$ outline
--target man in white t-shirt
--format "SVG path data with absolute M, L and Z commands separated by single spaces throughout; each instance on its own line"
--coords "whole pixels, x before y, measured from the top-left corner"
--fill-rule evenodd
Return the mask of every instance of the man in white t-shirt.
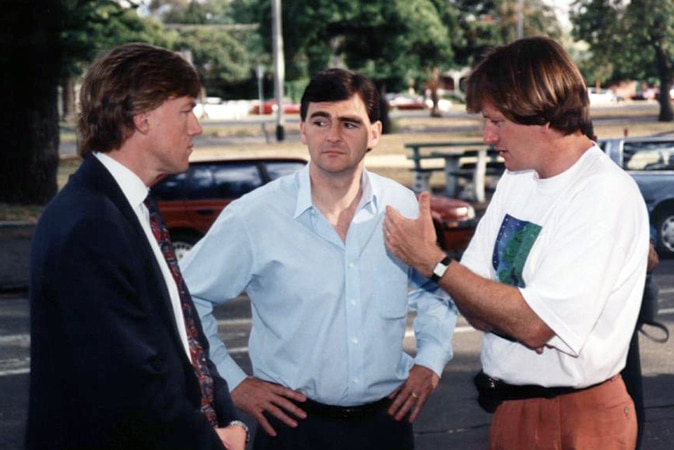
M 446 289 L 471 325 L 485 332 L 481 355 L 483 370 L 476 378 L 481 406 L 494 414 L 490 431 L 490 445 L 492 449 L 554 448 L 633 449 L 636 437 L 636 418 L 633 404 L 620 377 L 639 310 L 644 284 L 648 247 L 648 219 L 644 202 L 634 181 L 584 135 L 590 122 L 587 90 L 581 74 L 558 43 L 545 37 L 523 39 L 491 50 L 467 80 L 467 110 L 485 116 L 484 142 L 495 147 L 505 162 L 506 171 L 460 263 L 450 260 L 435 244 L 427 193 L 420 198 L 421 214 L 417 220 L 407 219 L 389 207 L 385 228 L 387 245 L 395 254 Z

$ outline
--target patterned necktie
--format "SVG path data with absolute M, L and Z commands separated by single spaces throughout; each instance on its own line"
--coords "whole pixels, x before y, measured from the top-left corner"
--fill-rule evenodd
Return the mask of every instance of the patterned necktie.
M 201 392 L 201 410 L 213 426 L 217 426 L 217 420 L 214 406 L 213 380 L 207 364 L 207 357 L 199 340 L 199 334 L 196 326 L 195 311 L 191 298 L 179 268 L 177 260 L 169 235 L 168 230 L 159 212 L 155 201 L 148 195 L 144 202 L 150 213 L 150 223 L 152 231 L 159 245 L 178 288 L 187 334 L 192 363 L 200 384 Z

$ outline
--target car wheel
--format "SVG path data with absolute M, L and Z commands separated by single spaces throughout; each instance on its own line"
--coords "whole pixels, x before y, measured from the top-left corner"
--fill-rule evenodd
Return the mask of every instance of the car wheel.
M 187 254 L 198 241 L 202 237 L 194 233 L 188 232 L 176 232 L 171 234 L 171 238 L 175 254 L 177 259 L 179 260 Z
M 657 249 L 661 256 L 665 256 L 670 257 L 674 256 L 674 209 L 670 209 L 659 214 L 656 220 L 656 224 L 658 235 Z

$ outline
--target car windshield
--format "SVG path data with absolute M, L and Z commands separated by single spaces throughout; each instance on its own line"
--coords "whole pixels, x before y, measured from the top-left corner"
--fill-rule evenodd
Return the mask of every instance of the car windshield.
M 185 183 L 187 179 L 187 172 L 168 176 L 154 186 L 152 188 L 152 193 L 155 199 L 165 201 L 172 200 L 176 200 L 181 197 Z
M 259 172 L 256 163 L 243 162 L 239 163 L 223 165 L 213 164 L 194 166 L 192 173 L 190 181 L 189 197 L 193 199 L 224 198 L 237 198 L 264 184 Z
M 304 162 L 296 161 L 279 161 L 277 162 L 271 162 L 267 163 L 267 168 L 268 174 L 271 180 L 273 180 L 283 176 L 291 174 L 301 169 L 305 164 Z
M 625 142 L 623 150 L 623 166 L 628 170 L 645 170 L 649 171 L 658 170 L 674 170 L 674 141 L 638 141 L 633 142 Z

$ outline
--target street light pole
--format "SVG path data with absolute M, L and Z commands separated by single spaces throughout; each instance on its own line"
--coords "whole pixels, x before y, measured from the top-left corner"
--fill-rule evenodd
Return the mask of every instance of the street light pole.
M 277 108 L 277 118 L 276 133 L 277 141 L 283 141 L 285 137 L 283 111 L 282 103 L 284 95 L 284 79 L 285 73 L 282 29 L 281 10 L 281 0 L 272 0 L 272 29 L 273 49 L 274 71 L 274 83 Z
M 523 12 L 524 6 L 524 0 L 518 0 L 517 9 L 517 39 L 521 39 L 523 36 L 523 26 L 524 16 Z
M 264 105 L 263 90 L 263 86 L 264 68 L 262 64 L 258 64 L 256 70 L 258 85 L 259 112 L 259 115 L 262 115 L 264 113 L 263 109 Z

